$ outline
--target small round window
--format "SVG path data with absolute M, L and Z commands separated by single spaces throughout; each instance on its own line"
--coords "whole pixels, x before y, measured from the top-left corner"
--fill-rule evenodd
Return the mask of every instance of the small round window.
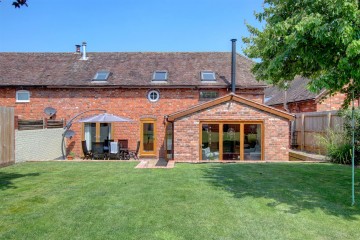
M 149 101 L 151 102 L 155 102 L 159 100 L 160 96 L 160 95 L 159 91 L 155 90 L 150 90 L 152 91 L 149 91 L 147 96 Z

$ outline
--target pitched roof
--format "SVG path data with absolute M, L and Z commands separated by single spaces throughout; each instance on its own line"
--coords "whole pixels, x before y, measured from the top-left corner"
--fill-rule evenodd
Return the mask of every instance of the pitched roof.
M 291 80 L 290 85 L 287 91 L 287 102 L 295 102 L 313 99 L 316 99 L 319 95 L 319 93 L 314 93 L 309 91 L 307 87 L 307 86 L 310 81 L 310 79 L 305 78 L 301 77 L 296 77 L 292 82 Z M 265 90 L 265 104 L 268 105 L 274 105 L 283 104 L 284 102 L 284 91 L 283 89 L 279 89 L 277 86 L 273 86 L 266 89 Z
M 208 86 L 217 87 L 226 87 L 230 85 L 231 79 L 231 52 L 170 52 L 166 53 L 150 52 L 91 52 L 87 54 L 88 60 L 79 60 L 82 55 L 71 53 L 0 53 L 0 86 L 38 86 L 71 87 L 108 86 L 131 87 L 153 86 L 160 87 L 192 87 L 197 86 L 204 87 Z M 237 76 L 236 83 L 237 87 L 263 87 L 267 84 L 263 82 L 258 82 L 250 71 L 253 62 L 241 55 L 237 55 Z M 210 82 L 206 83 L 201 81 L 200 76 L 200 72 L 205 70 L 215 71 L 217 80 L 215 83 Z M 109 70 L 111 74 L 106 82 L 98 83 L 91 81 L 98 70 Z M 153 72 L 157 70 L 165 70 L 169 73 L 167 82 L 152 82 Z
M 184 110 L 176 112 L 166 116 L 168 121 L 175 121 L 175 120 L 188 115 L 194 113 L 198 111 L 204 110 L 210 107 L 212 107 L 225 102 L 232 101 L 238 102 L 257 109 L 285 118 L 289 120 L 293 120 L 294 119 L 294 115 L 284 111 L 261 104 L 239 96 L 235 94 L 231 93 L 229 94 L 207 102 L 205 103 L 199 104 Z

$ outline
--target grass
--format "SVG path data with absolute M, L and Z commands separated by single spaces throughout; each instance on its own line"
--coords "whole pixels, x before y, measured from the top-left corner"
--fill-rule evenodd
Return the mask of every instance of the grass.
M 326 164 L 283 164 L 279 163 L 267 164 L 177 164 L 174 169 L 134 169 L 136 162 L 46 162 L 19 164 L 0 169 L 0 239 L 186 239 L 360 239 L 360 206 L 351 207 L 351 167 Z M 356 179 L 357 198 L 359 198 L 359 179 Z

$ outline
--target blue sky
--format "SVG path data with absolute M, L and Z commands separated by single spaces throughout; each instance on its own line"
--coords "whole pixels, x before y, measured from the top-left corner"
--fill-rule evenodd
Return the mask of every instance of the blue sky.
M 137 52 L 144 51 L 163 52 L 186 51 L 192 52 L 197 51 L 205 52 L 214 51 L 230 51 L 231 47 L 230 38 L 238 38 L 238 52 L 241 52 L 242 43 L 241 37 L 249 35 L 244 22 L 260 27 L 254 16 L 254 11 L 261 11 L 263 0 L 146 0 L 28 0 L 29 7 L 24 7 L 16 10 L 11 4 L 13 0 L 1 0 L 0 5 L 0 52 L 71 52 L 75 50 L 74 45 L 86 40 L 89 52 Z

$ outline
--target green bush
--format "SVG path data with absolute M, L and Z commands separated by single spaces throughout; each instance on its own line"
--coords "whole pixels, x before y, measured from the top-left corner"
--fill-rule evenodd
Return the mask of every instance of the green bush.
M 360 163 L 360 109 L 358 108 L 354 110 L 354 123 L 355 151 L 355 164 L 356 164 Z M 346 138 L 350 145 L 352 144 L 352 113 L 351 109 L 347 109 L 340 112 L 340 114 L 344 119 L 344 131 L 346 135 Z
M 351 163 L 351 144 L 347 141 L 346 136 L 344 132 L 336 132 L 330 129 L 328 129 L 325 135 L 318 135 L 316 139 L 318 143 L 321 147 L 325 149 L 327 160 L 331 161 L 330 162 L 342 164 L 347 164 Z
M 346 144 L 339 145 L 333 148 L 328 149 L 327 155 L 331 162 L 342 164 L 351 164 L 352 159 L 351 158 L 351 154 L 352 148 L 351 144 L 345 143 Z
M 352 122 L 351 109 L 349 110 L 344 110 L 340 111 L 340 116 L 344 118 L 344 127 L 342 132 L 336 132 L 330 129 L 326 132 L 325 136 L 318 136 L 317 138 L 319 145 L 325 149 L 326 155 L 329 161 L 334 163 L 345 164 L 351 164 L 352 146 Z M 355 126 L 355 164 L 360 163 L 360 109 L 356 109 L 354 112 Z

